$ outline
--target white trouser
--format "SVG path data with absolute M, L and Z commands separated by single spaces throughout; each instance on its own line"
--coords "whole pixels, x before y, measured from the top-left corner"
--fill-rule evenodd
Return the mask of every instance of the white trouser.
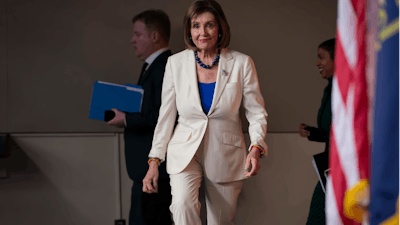
M 199 194 L 199 190 L 203 176 L 203 165 L 201 156 L 204 144 L 201 144 L 198 151 L 189 164 L 181 173 L 170 175 L 170 179 L 172 198 L 172 202 L 170 207 L 175 225 L 201 225 L 200 214 L 200 203 L 198 199 Z M 243 180 L 224 183 L 215 183 L 204 177 L 207 214 L 207 225 L 232 225 L 235 214 L 237 200 L 243 184 Z

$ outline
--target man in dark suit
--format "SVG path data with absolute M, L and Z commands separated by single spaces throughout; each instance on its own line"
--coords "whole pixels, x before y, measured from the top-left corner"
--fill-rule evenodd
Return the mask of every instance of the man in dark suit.
M 130 225 L 140 225 L 144 224 L 151 225 L 172 224 L 169 208 L 171 201 L 171 191 L 169 183 L 169 177 L 166 171 L 165 162 L 160 166 L 159 181 L 159 192 L 154 194 L 147 194 L 142 191 L 142 181 L 146 174 L 148 167 L 147 161 L 152 142 L 154 130 L 157 123 L 161 101 L 161 95 L 164 73 L 167 60 L 171 53 L 168 46 L 170 35 L 170 22 L 168 17 L 162 10 L 148 10 L 135 16 L 132 21 L 134 25 L 134 33 L 131 41 L 135 50 L 135 55 L 145 62 L 142 68 L 142 71 L 138 83 L 144 90 L 142 106 L 140 113 L 126 113 L 113 109 L 115 117 L 107 123 L 119 127 L 125 127 L 124 135 L 125 143 L 125 152 L 127 169 L 129 176 L 133 181 L 129 222 Z

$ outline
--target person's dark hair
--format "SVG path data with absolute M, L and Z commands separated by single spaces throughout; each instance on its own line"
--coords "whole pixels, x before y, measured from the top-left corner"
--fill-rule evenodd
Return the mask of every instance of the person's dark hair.
M 331 39 L 330 39 L 323 42 L 317 47 L 320 48 L 321 48 L 327 51 L 329 54 L 332 60 L 334 60 L 335 54 L 335 38 Z
M 132 21 L 133 25 L 136 21 L 140 21 L 144 23 L 148 32 L 157 31 L 158 31 L 161 37 L 167 44 L 169 43 L 170 35 L 170 21 L 168 16 L 164 11 L 160 10 L 147 10 L 133 17 Z
M 209 12 L 213 14 L 219 26 L 219 35 L 222 35 L 218 39 L 217 43 L 217 48 L 220 49 L 225 48 L 229 45 L 230 41 L 230 28 L 221 6 L 214 0 L 195 0 L 190 6 L 185 16 L 183 25 L 184 29 L 184 40 L 185 44 L 188 48 L 193 50 L 197 50 L 196 46 L 190 38 L 191 36 L 191 19 L 205 12 Z

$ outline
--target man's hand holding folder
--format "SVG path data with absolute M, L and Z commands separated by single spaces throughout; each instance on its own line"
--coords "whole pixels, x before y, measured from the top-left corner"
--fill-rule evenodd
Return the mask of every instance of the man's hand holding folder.
M 112 125 L 118 127 L 124 127 L 125 123 L 125 113 L 128 112 L 132 113 L 136 112 L 140 112 L 143 98 L 144 91 L 142 87 L 140 86 L 130 84 L 122 85 L 104 82 L 100 81 L 96 81 L 93 86 L 92 98 L 90 107 L 89 118 L 108 122 L 108 125 Z
M 125 113 L 118 110 L 114 108 L 111 111 L 115 113 L 115 116 L 106 124 L 111 125 L 121 128 L 125 126 Z

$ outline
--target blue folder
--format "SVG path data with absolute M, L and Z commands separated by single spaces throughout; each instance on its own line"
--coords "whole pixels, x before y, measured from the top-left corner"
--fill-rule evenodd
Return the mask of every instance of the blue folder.
M 100 81 L 96 81 L 93 86 L 92 97 L 90 106 L 89 117 L 91 119 L 99 120 L 104 121 L 104 115 L 106 110 L 110 110 L 114 107 L 120 111 L 129 112 L 140 112 L 141 108 L 144 91 L 141 86 L 129 84 L 125 85 L 114 84 Z

